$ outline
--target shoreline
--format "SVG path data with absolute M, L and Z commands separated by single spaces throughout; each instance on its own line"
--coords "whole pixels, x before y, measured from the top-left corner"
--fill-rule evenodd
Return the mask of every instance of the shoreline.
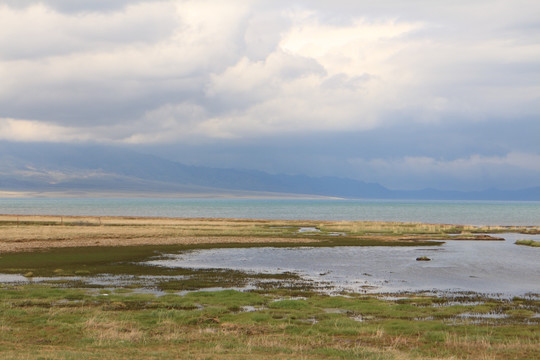
M 439 245 L 442 241 L 465 240 L 503 240 L 493 235 L 504 232 L 517 232 L 525 234 L 540 234 L 540 227 L 506 226 L 492 226 L 482 227 L 462 225 L 364 221 L 275 220 L 251 219 L 148 217 L 125 216 L 4 215 L 0 215 L 0 252 L 25 252 L 56 248 L 73 247 L 93 247 L 163 245 L 202 246 L 259 246 L 263 245 L 316 246 L 375 246 Z
M 118 216 L 108 217 L 29 215 L 0 215 L 0 273 L 53 277 L 59 274 L 63 276 L 114 274 L 151 275 L 162 271 L 136 265 L 164 254 L 175 254 L 195 250 L 222 249 L 226 251 L 254 248 L 284 248 L 293 249 L 312 248 L 314 253 L 340 247 L 351 247 L 347 252 L 354 253 L 357 248 L 365 247 L 380 248 L 366 251 L 380 251 L 382 256 L 398 256 L 410 250 L 396 248 L 408 247 L 424 253 L 411 253 L 411 261 L 418 260 L 420 255 L 426 255 L 425 251 L 436 250 L 445 243 L 449 246 L 468 246 L 468 242 L 504 242 L 508 236 L 522 236 L 516 233 L 540 235 L 540 227 L 481 227 L 443 224 L 355 221 L 275 220 L 192 218 L 127 217 Z M 215 268 L 208 273 L 203 270 L 195 272 L 206 280 L 200 283 L 220 284 L 227 276 L 246 280 L 242 270 L 226 271 L 229 275 L 224 276 Z M 429 258 L 436 257 L 436 252 L 429 252 Z M 181 269 L 177 275 L 183 274 L 186 269 Z M 496 235 L 506 233 L 504 238 Z
M 394 222 L 392 221 L 481 226 L 540 226 L 540 204 L 520 203 L 449 201 L 342 199 L 283 199 L 213 198 L 152 198 L 54 198 L 0 199 L 0 213 L 19 215 L 55 215 L 92 216 L 117 216 L 205 218 L 230 218 L 284 220 L 357 221 L 357 220 Z
M 395 246 L 431 246 L 422 250 L 437 250 L 435 244 L 454 239 L 483 236 L 479 227 L 412 223 L 291 220 L 287 221 L 232 219 L 0 215 L 0 243 L 20 251 L 8 253 L 0 249 L 0 273 L 15 281 L 0 283 L 3 356 L 11 359 L 36 358 L 43 355 L 54 358 L 117 359 L 119 352 L 132 359 L 160 358 L 229 359 L 320 359 L 337 358 L 418 359 L 539 358 L 539 351 L 540 294 L 531 292 L 509 296 L 480 292 L 389 291 L 382 288 L 380 292 L 336 290 L 330 294 L 330 282 L 320 282 L 299 272 L 264 271 L 258 272 L 219 268 L 216 261 L 211 269 L 149 265 L 153 261 L 192 250 L 232 247 L 277 246 L 391 246 L 382 250 L 385 258 L 397 262 L 399 258 L 389 254 L 402 251 Z M 367 287 L 378 286 L 377 273 L 364 273 L 366 263 L 354 256 L 355 261 L 363 266 L 354 276 Z M 425 265 L 414 261 L 415 249 L 411 249 L 409 264 L 420 269 Z M 524 227 L 497 228 L 492 231 L 531 231 Z M 318 273 L 326 279 L 329 271 L 325 266 Z M 467 246 L 469 242 L 454 241 L 453 246 Z M 482 248 L 506 244 L 482 244 L 474 242 Z M 320 249 L 326 258 L 328 249 Z M 363 279 L 376 279 L 365 284 Z
M 141 192 L 135 191 L 131 192 L 113 191 L 86 191 L 82 190 L 78 191 L 6 191 L 0 191 L 0 198 L 11 199 L 81 199 L 122 198 L 147 199 L 279 199 L 302 200 L 341 200 L 345 198 L 320 195 L 304 194 L 249 191 L 238 191 L 207 193 L 169 192 Z

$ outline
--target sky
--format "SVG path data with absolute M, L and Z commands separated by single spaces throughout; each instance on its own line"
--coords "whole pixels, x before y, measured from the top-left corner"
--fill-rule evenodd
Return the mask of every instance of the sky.
M 188 164 L 216 167 L 254 169 L 277 173 L 348 177 L 381 184 L 393 189 L 418 189 L 430 187 L 442 189 L 471 190 L 490 188 L 511 189 L 540 186 L 540 5 L 537 0 L 377 0 L 176 1 L 126 0 L 1 0 L 0 13 L 0 140 L 14 142 L 88 143 L 121 146 Z

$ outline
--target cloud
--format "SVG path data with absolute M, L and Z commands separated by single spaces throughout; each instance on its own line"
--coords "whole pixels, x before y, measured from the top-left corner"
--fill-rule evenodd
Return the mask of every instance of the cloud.
M 208 117 L 206 109 L 199 105 L 192 103 L 186 102 L 179 104 L 167 104 L 159 108 L 153 110 L 146 113 L 142 119 L 130 125 L 130 135 L 121 139 L 121 142 L 129 144 L 141 144 L 165 142 L 173 142 L 179 139 L 189 142 L 189 138 L 194 138 L 199 141 L 197 128 L 200 121 Z
M 83 140 L 89 140 L 92 134 L 82 135 L 82 136 L 72 129 L 51 124 L 44 123 L 37 121 L 23 120 L 4 118 L 0 118 L 0 140 L 11 140 L 27 142 L 37 141 L 56 142 Z
M 2 51 L 0 57 L 5 60 L 31 60 L 37 58 L 59 56 L 82 52 L 88 55 L 95 51 L 100 52 L 112 51 L 119 47 L 125 47 L 140 44 L 153 43 L 171 34 L 177 24 L 174 3 L 141 3 L 134 5 L 130 5 L 118 11 L 107 13 L 94 12 L 72 15 L 57 12 L 41 3 L 37 3 L 22 9 L 0 6 L 0 20 L 6 30 L 0 33 L 0 47 Z
M 3 3 L 17 9 L 22 9 L 41 3 L 43 3 L 52 8 L 56 11 L 64 13 L 72 13 L 77 14 L 77 13 L 100 12 L 117 11 L 122 9 L 131 4 L 144 1 L 145 0 L 79 0 L 75 1 L 69 0 L 3 0 Z
M 173 146 L 178 143 L 187 144 L 278 144 L 280 139 L 323 147 L 328 154 L 324 161 L 340 163 L 342 173 L 351 173 L 347 167 L 356 163 L 356 177 L 399 184 L 393 173 L 410 174 L 407 184 L 428 184 L 453 179 L 463 185 L 469 179 L 493 179 L 509 168 L 533 179 L 538 170 L 524 166 L 538 159 L 522 155 L 540 153 L 539 145 L 532 138 L 540 111 L 540 39 L 538 34 L 540 3 L 531 0 L 473 1 L 460 0 L 444 3 L 425 0 L 336 1 L 285 1 L 147 0 L 133 1 L 5 0 L 0 6 L 0 113 L 1 139 L 16 141 L 100 142 L 152 146 Z M 346 153 L 340 140 L 348 136 Z M 305 162 L 314 165 L 305 151 Z M 284 163 L 283 169 L 296 168 Z M 373 170 L 364 174 L 361 167 Z M 347 165 L 346 158 L 356 159 Z M 303 163 L 299 156 L 294 164 Z
M 211 3 L 200 1 L 179 4 L 175 2 L 138 3 L 119 12 L 91 13 L 75 17 L 56 12 L 39 4 L 19 11 L 22 15 L 5 6 L 0 8 L 0 16 L 24 23 L 20 28 L 21 37 L 41 44 L 46 53 L 37 52 L 32 56 L 17 60 L 4 60 L 0 65 L 0 72 L 4 81 L 0 84 L 0 102 L 5 116 L 24 119 L 29 118 L 75 127 L 93 124 L 100 126 L 107 122 L 123 122 L 142 117 L 146 112 L 170 102 L 175 99 L 198 96 L 204 86 L 208 73 L 228 66 L 227 57 L 236 60 L 235 47 L 236 24 L 243 17 L 242 6 L 218 4 L 210 10 Z M 113 39 L 129 33 L 131 38 L 116 42 L 102 43 L 103 32 L 100 28 L 100 22 L 118 27 L 117 34 L 113 28 L 107 37 Z M 45 23 L 40 37 L 26 36 L 23 29 L 31 26 L 30 22 L 35 12 L 39 13 L 37 24 Z M 7 55 L 16 45 L 20 36 L 9 36 L 4 39 L 0 53 Z M 168 33 L 145 43 L 143 33 L 153 32 L 165 26 Z M 65 44 L 58 34 L 69 34 L 73 41 Z M 71 31 L 71 25 L 84 29 L 83 34 Z M 54 50 L 57 46 L 68 54 L 59 54 Z M 174 31 L 169 32 L 171 18 L 173 23 Z M 217 15 L 201 16 L 207 12 L 213 14 Z M 144 19 L 144 26 L 136 19 Z M 16 28 L 12 35 L 17 35 Z
M 397 11 L 377 6 L 371 11 L 347 1 L 338 1 L 328 15 L 325 3 L 277 3 L 273 6 L 255 1 L 158 1 L 118 2 L 109 8 L 105 3 L 81 4 L 81 8 L 66 12 L 68 1 L 29 2 L 22 8 L 9 3 L 0 6 L 0 20 L 9 30 L 0 34 L 1 66 L 0 103 L 4 117 L 35 120 L 72 128 L 75 133 L 110 124 L 132 124 L 120 138 L 144 141 L 181 140 L 184 134 L 201 138 L 242 138 L 293 133 L 367 130 L 393 122 L 438 123 L 450 115 L 463 121 L 485 121 L 494 115 L 510 118 L 539 113 L 540 90 L 533 79 L 538 76 L 539 44 L 525 40 L 512 24 L 531 17 L 502 5 L 510 14 L 499 30 L 494 21 L 504 19 L 501 9 L 496 8 L 482 25 L 474 23 L 481 11 L 491 7 L 487 1 L 473 4 L 476 12 L 469 14 L 461 2 L 444 7 L 446 11 L 436 10 L 425 1 L 406 6 L 397 4 Z M 202 107 L 206 116 L 190 123 L 191 128 L 175 132 L 177 138 L 172 137 L 169 127 L 160 120 L 155 114 L 187 103 Z M 162 128 L 165 133 L 152 136 L 139 136 Z
M 452 189 L 458 188 L 476 190 L 491 186 L 494 187 L 511 189 L 538 186 L 537 180 L 540 176 L 540 154 L 534 153 L 510 152 L 502 156 L 489 156 L 474 154 L 463 158 L 449 159 L 437 159 L 426 156 L 407 156 L 400 158 L 386 159 L 382 158 L 366 159 L 359 158 L 349 159 L 351 165 L 361 170 L 365 177 L 378 180 L 390 187 L 406 189 L 415 183 L 415 188 L 434 187 Z

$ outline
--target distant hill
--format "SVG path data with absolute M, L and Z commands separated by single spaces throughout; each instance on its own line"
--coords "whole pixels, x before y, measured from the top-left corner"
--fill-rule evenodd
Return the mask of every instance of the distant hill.
M 252 196 L 309 195 L 331 197 L 378 199 L 457 199 L 480 200 L 540 200 L 540 187 L 515 191 L 505 191 L 493 189 L 477 192 L 463 192 L 429 189 L 417 191 L 400 191 L 388 189 L 378 184 L 351 179 L 335 177 L 310 177 L 302 175 L 269 174 L 261 171 L 234 169 L 222 169 L 185 165 L 158 157 L 111 146 L 20 143 L 0 142 L 0 191 L 61 192 L 120 192 L 142 194 L 152 194 L 165 193 L 184 195 Z

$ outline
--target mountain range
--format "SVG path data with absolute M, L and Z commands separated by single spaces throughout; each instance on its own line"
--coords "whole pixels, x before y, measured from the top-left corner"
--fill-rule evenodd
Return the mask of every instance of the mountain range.
M 369 183 L 358 180 L 338 177 L 311 177 L 303 175 L 271 174 L 262 171 L 239 169 L 224 169 L 186 165 L 159 157 L 113 146 L 36 143 L 22 143 L 0 142 L 0 192 L 22 192 L 36 194 L 42 193 L 77 196 L 86 196 L 94 194 L 145 196 L 204 197 L 326 197 L 380 199 L 485 200 L 540 200 L 540 187 L 517 190 L 507 190 L 489 189 L 471 192 L 428 189 L 411 191 L 389 189 L 377 183 Z

